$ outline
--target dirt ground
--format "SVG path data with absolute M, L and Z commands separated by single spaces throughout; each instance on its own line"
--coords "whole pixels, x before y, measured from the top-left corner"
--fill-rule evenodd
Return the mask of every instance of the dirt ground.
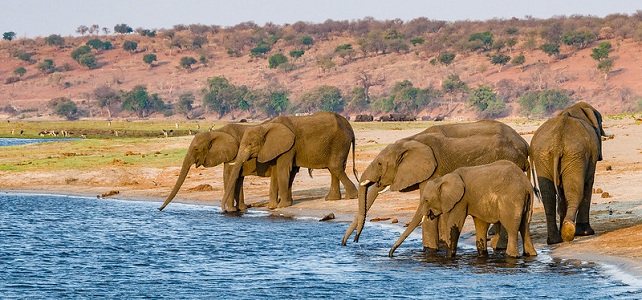
M 547 247 L 544 216 L 542 204 L 536 200 L 531 230 L 536 249 L 550 248 L 552 255 L 563 258 L 605 262 L 619 266 L 637 276 L 642 276 L 642 179 L 642 127 L 631 117 L 615 118 L 607 117 L 604 122 L 605 131 L 613 137 L 604 141 L 604 160 L 598 163 L 593 194 L 590 221 L 597 234 L 593 236 L 576 238 L 573 242 Z M 0 190 L 17 190 L 44 191 L 55 193 L 98 196 L 111 191 L 118 191 L 114 198 L 163 202 L 169 193 L 178 175 L 181 161 L 176 161 L 176 166 L 164 169 L 148 168 L 121 168 L 109 166 L 82 173 L 72 170 L 49 173 L 22 173 L 0 172 Z M 357 208 L 357 199 L 329 201 L 323 199 L 328 190 L 330 176 L 326 170 L 314 170 L 312 179 L 305 168 L 297 176 L 293 185 L 294 205 L 288 208 L 273 210 L 274 214 L 289 216 L 321 218 L 333 212 L 337 221 L 347 222 L 352 220 Z M 174 202 L 219 206 L 222 195 L 222 165 L 214 168 L 193 168 Z M 384 222 L 398 221 L 400 227 L 411 219 L 418 201 L 418 192 L 403 193 L 389 192 L 379 196 L 368 215 L 368 220 Z M 423 129 L 387 130 L 355 130 L 357 139 L 356 166 L 361 173 L 384 146 L 396 140 L 418 132 Z M 244 187 L 247 203 L 253 204 L 253 209 L 267 210 L 260 205 L 267 203 L 268 179 L 247 176 Z M 532 121 L 524 122 L 504 120 L 529 141 L 540 123 Z M 162 143 L 175 143 L 177 147 L 190 145 L 191 137 L 164 139 Z M 467 229 L 472 231 L 472 222 L 468 220 Z M 348 162 L 348 169 L 352 169 L 352 163 Z M 337 236 L 337 243 L 343 237 Z

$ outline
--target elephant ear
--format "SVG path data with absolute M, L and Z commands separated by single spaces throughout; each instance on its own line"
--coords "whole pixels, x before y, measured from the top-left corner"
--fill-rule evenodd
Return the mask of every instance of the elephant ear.
M 238 152 L 239 144 L 238 140 L 231 135 L 223 132 L 213 132 L 211 137 L 213 137 L 209 143 L 208 151 L 206 161 L 206 166 L 209 167 L 215 166 L 225 162 L 228 162 L 234 160 Z
M 442 177 L 443 182 L 439 188 L 439 195 L 441 204 L 442 212 L 446 213 L 452 210 L 457 203 L 461 200 L 464 194 L 465 189 L 465 185 L 463 180 L 459 174 L 453 173 L 449 173 Z
M 284 125 L 276 123 L 266 124 L 266 133 L 264 137 L 264 142 L 258 153 L 258 161 L 262 163 L 275 159 L 278 156 L 291 149 L 294 144 L 295 139 L 295 135 L 289 128 Z
M 400 146 L 404 148 L 402 153 L 399 158 L 395 177 L 390 187 L 392 191 L 397 191 L 402 190 L 411 186 L 422 182 L 430 178 L 433 174 L 437 166 L 436 160 L 432 149 L 428 146 L 417 141 L 409 141 Z

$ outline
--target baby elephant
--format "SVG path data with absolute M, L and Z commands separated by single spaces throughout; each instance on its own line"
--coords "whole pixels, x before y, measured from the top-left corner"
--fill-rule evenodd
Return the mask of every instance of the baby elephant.
M 467 215 L 472 215 L 476 231 L 476 245 L 480 255 L 487 255 L 487 233 L 489 224 L 500 223 L 505 227 L 508 234 L 508 242 L 506 254 L 511 257 L 519 257 L 518 240 L 518 231 L 522 236 L 525 256 L 537 256 L 528 230 L 532 212 L 533 188 L 529 180 L 522 170 L 510 161 L 502 160 L 485 165 L 459 168 L 451 173 L 427 182 L 421 191 L 420 203 L 416 213 L 406 230 L 396 242 L 389 252 L 391 258 L 396 249 L 415 228 L 419 226 L 423 217 L 434 218 L 442 214 L 443 226 L 440 226 L 440 236 L 446 240 L 447 250 L 447 256 L 454 256 L 456 252 L 458 239 Z

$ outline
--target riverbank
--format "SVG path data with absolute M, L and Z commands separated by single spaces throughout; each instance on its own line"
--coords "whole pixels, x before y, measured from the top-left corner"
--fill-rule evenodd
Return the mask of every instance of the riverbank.
M 574 242 L 553 246 L 547 246 L 542 203 L 536 202 L 531 229 L 536 249 L 550 248 L 553 256 L 568 259 L 578 259 L 605 263 L 618 266 L 642 278 L 642 196 L 642 185 L 642 128 L 630 117 L 620 119 L 607 117 L 604 123 L 605 130 L 615 138 L 604 141 L 604 160 L 598 163 L 591 212 L 591 223 L 596 232 L 595 236 L 577 238 Z M 49 170 L 48 167 L 71 157 L 54 157 L 42 163 L 43 167 L 22 171 L 0 171 L 0 189 L 41 193 L 55 193 L 96 197 L 113 197 L 121 199 L 163 202 L 173 186 L 180 168 L 180 160 L 175 152 L 188 146 L 192 138 L 188 137 L 160 138 L 143 143 L 114 141 L 109 147 L 122 154 L 122 158 L 97 154 L 87 150 L 77 149 L 73 151 L 82 159 L 90 160 L 97 156 L 108 161 L 88 167 Z M 293 185 L 294 206 L 270 212 L 274 214 L 287 216 L 319 218 L 332 213 L 336 216 L 335 222 L 350 222 L 357 210 L 357 199 L 330 201 L 324 200 L 330 180 L 329 172 L 322 170 L 314 170 L 311 179 L 306 170 L 302 170 L 297 176 Z M 357 138 L 356 167 L 359 172 L 363 171 L 382 148 L 398 139 L 422 131 L 425 127 L 415 125 L 408 127 L 401 125 L 382 128 L 375 126 L 354 126 Z M 193 169 L 174 202 L 218 206 L 222 195 L 222 166 L 212 168 Z M 368 214 L 368 220 L 388 223 L 395 222 L 401 226 L 408 222 L 414 213 L 418 199 L 417 193 L 399 193 L 389 192 L 379 197 Z M 268 179 L 247 176 L 244 184 L 246 200 L 254 209 L 268 210 L 263 206 L 267 202 Z M 521 122 L 504 121 L 522 134 L 528 142 L 541 122 L 534 121 Z M 38 146 L 24 146 L 18 163 L 28 164 L 31 156 L 37 156 Z M 164 165 L 142 160 L 162 159 L 172 158 Z M 361 239 L 377 239 L 365 231 Z M 59 152 L 70 153 L 61 145 L 57 145 Z M 1 162 L 7 166 L 13 163 L 7 158 Z M 134 155 L 139 160 L 127 160 Z M 472 227 L 472 222 L 467 222 L 468 226 Z M 348 168 L 353 166 L 349 161 Z

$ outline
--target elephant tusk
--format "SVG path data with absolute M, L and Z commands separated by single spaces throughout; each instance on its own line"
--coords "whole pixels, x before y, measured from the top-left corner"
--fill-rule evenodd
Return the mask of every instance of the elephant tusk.
M 237 163 L 235 162 L 231 162 L 227 164 L 230 166 L 233 166 Z
M 390 188 L 390 185 L 387 186 L 382 190 L 379 192 L 378 193 L 378 194 L 382 194 L 387 192 Z
M 369 180 L 365 180 L 361 182 L 360 181 L 360 186 L 365 186 L 371 183 L 371 181 Z

